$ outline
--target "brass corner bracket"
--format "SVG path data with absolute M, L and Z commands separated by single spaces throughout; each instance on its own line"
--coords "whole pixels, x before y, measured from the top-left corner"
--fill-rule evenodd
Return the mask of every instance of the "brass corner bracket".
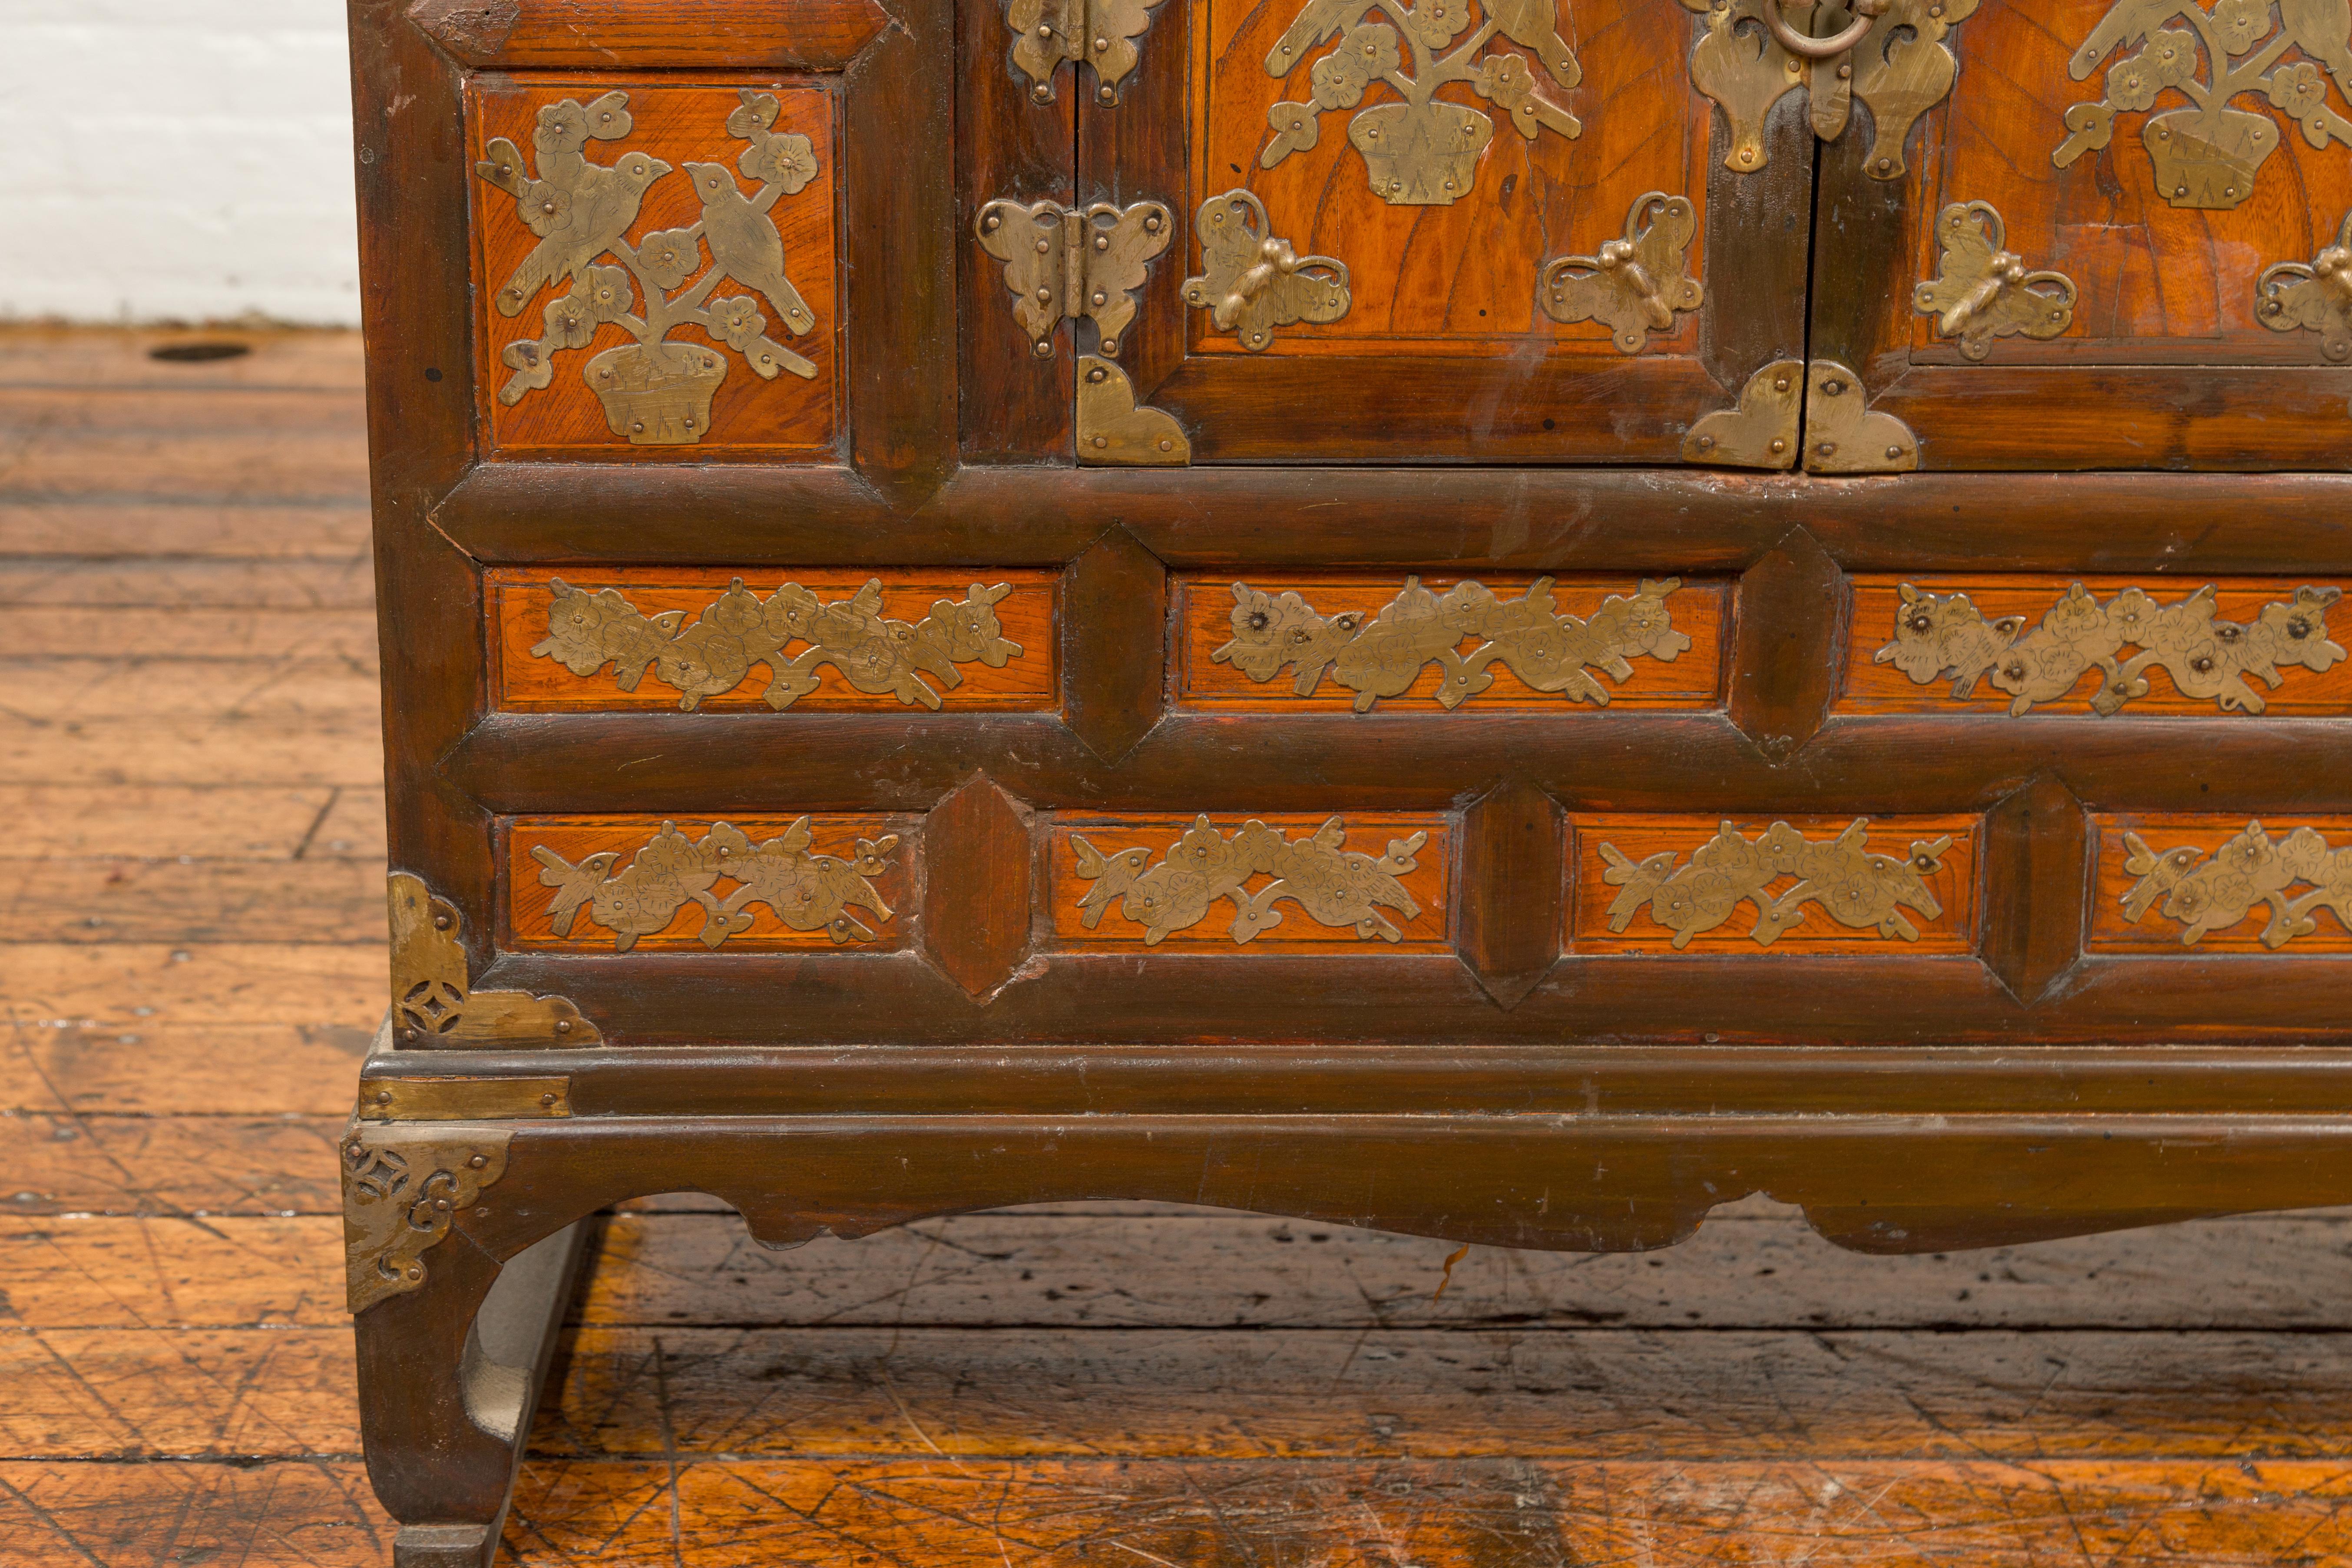
M 2332 244 L 2322 248 L 2310 263 L 2283 262 L 2272 265 L 2261 274 L 2256 286 L 2256 318 L 2265 326 L 2279 331 L 2308 330 L 2321 333 L 2321 351 L 2327 359 L 2339 362 L 2352 356 L 2352 212 L 2347 212 Z
M 1790 469 L 1797 460 L 1805 364 L 1801 359 L 1770 362 L 1748 377 L 1735 407 L 1707 413 L 1694 422 L 1684 439 L 1680 454 L 1685 462 L 1774 469 Z
M 1543 266 L 1537 298 L 1547 316 L 1564 324 L 1596 319 L 1612 329 L 1614 346 L 1624 354 L 1641 352 L 1649 333 L 1673 331 L 1677 314 L 1698 310 L 1705 297 L 1700 282 L 1685 274 L 1685 251 L 1697 228 L 1695 207 L 1687 197 L 1654 191 L 1638 197 L 1629 209 L 1622 237 L 1604 243 L 1594 256 L 1559 257 Z
M 1138 309 L 1136 291 L 1144 284 L 1148 264 L 1165 250 L 1175 232 L 1171 213 L 1161 202 L 1138 202 L 1122 208 L 1100 202 L 1083 208 L 1067 208 L 1049 200 L 1026 205 L 1001 198 L 984 205 L 976 218 L 975 234 L 983 249 L 1003 264 L 1006 289 L 1014 296 L 1013 311 L 1041 359 L 1054 355 L 1054 337 L 1062 321 L 1094 320 L 1098 332 L 1098 353 L 1114 356 Z
M 1077 453 L 1082 464 L 1136 466 L 1186 466 L 1191 460 L 1190 442 L 1175 418 L 1163 411 L 1138 405 L 1130 378 L 1117 364 L 1093 356 L 1079 358 L 1076 409 Z
M 602 1043 L 601 1034 L 567 998 L 517 992 L 471 990 L 465 952 L 458 938 L 458 913 L 453 903 L 434 895 L 421 878 L 396 871 L 388 878 L 394 1043 L 397 1046 L 585 1046 Z
M 1935 225 L 1940 248 L 1937 277 L 1915 288 L 1915 310 L 1936 316 L 1938 334 L 1958 339 L 1961 354 L 1972 361 L 1985 360 L 1994 339 L 2017 333 L 2042 341 L 2062 334 L 2071 324 L 2078 290 L 2069 277 L 2053 270 L 2027 271 L 2021 257 L 2003 248 L 2004 222 L 1992 205 L 1979 200 L 1946 205 Z
M 1055 101 L 1054 77 L 1063 61 L 1091 68 L 1097 79 L 1096 100 L 1108 106 L 1119 102 L 1118 86 L 1139 62 L 1139 39 L 1147 32 L 1159 0 L 1010 0 L 1005 20 L 1015 37 L 1010 52 L 1013 65 L 1031 79 L 1030 98 L 1040 105 Z
M 1804 450 L 1806 469 L 1815 473 L 1843 474 L 1908 472 L 1918 468 L 1918 442 L 1907 425 L 1896 416 L 1866 408 L 1866 393 L 1859 375 L 1838 362 L 1816 359 L 1811 364 L 1805 415 Z
M 391 1296 L 421 1289 L 427 1279 L 422 1255 L 448 1237 L 458 1212 L 475 1205 L 483 1192 L 505 1174 L 511 1130 L 494 1128 L 469 1129 L 454 1134 L 445 1126 L 367 1124 L 355 1126 L 341 1146 L 348 1310 L 356 1315 Z

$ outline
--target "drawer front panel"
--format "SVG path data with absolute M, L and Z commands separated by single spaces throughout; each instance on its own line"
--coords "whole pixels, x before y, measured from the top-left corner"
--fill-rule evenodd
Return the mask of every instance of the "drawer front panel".
M 2124 953 L 2344 955 L 2352 952 L 2352 816 L 2273 816 L 2262 820 L 2241 815 L 2102 816 L 2097 822 L 2093 904 L 2088 945 L 2094 952 Z
M 519 950 L 589 952 L 834 950 L 888 952 L 905 948 L 910 941 L 903 913 L 916 884 L 910 862 L 919 817 L 825 813 L 817 816 L 744 816 L 708 821 L 599 816 L 521 817 L 502 823 L 505 944 Z
M 2223 579 L 2203 584 L 2142 577 L 1898 577 L 1873 574 L 1853 578 L 1853 616 L 1840 710 L 1863 713 L 2084 713 L 2211 717 L 2224 713 L 2336 717 L 2352 712 L 2352 667 L 2335 635 L 2350 617 L 2336 608 L 2341 587 L 2287 579 Z
M 1643 709 L 1704 709 L 1719 705 L 1731 589 L 1724 582 L 1505 575 L 1481 580 L 1359 575 L 1259 575 L 1244 580 L 1198 574 L 1179 579 L 1174 687 L 1180 707 L 1239 711 L 1452 710 L 1561 712 L 1580 704 Z
M 1687 816 L 1578 816 L 1570 817 L 1573 845 L 1568 945 L 1577 954 L 1870 954 L 1886 958 L 1969 954 L 1977 946 L 1982 824 L 1974 815 L 1866 819 L 1801 816 L 1741 820 Z
M 496 705 L 519 711 L 619 710 L 670 708 L 719 710 L 889 710 L 906 708 L 994 711 L 1049 710 L 1058 701 L 1057 575 L 1035 570 L 977 573 L 905 568 L 878 574 L 840 568 L 739 574 L 721 569 L 499 569 L 486 576 Z

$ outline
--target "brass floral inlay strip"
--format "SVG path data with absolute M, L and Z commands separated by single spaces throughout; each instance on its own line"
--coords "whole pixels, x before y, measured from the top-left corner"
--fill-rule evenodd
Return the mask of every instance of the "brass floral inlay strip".
M 583 908 L 593 924 L 614 931 L 615 951 L 628 952 L 641 937 L 662 933 L 688 902 L 700 906 L 705 915 L 698 940 L 712 950 L 754 924 L 751 906 L 763 903 L 793 931 L 825 931 L 835 943 L 872 941 L 876 933 L 847 910 L 856 906 L 886 921 L 894 914 L 868 879 L 883 875 L 900 839 L 895 835 L 856 841 L 856 853 L 849 860 L 809 852 L 814 832 L 803 816 L 779 837 L 756 845 L 741 830 L 719 821 L 701 840 L 690 839 L 667 821 L 618 873 L 612 871 L 620 851 L 599 851 L 574 864 L 543 843 L 531 848 L 541 884 L 555 890 L 548 910 L 557 937 L 568 939 Z M 723 900 L 711 891 L 721 879 L 737 884 Z
M 951 690 L 964 681 L 955 665 L 976 661 L 995 668 L 1022 655 L 1023 646 L 1004 637 L 993 606 L 1012 592 L 1009 584 L 971 584 L 963 601 L 937 600 L 923 620 L 911 623 L 882 616 L 882 581 L 870 578 L 851 599 L 827 604 L 796 583 L 786 582 L 763 601 L 738 578 L 688 626 L 683 610 L 646 616 L 615 589 L 585 590 L 551 579 L 547 637 L 530 650 L 534 657 L 554 658 L 577 677 L 593 676 L 611 664 L 623 691 L 635 691 L 647 671 L 680 692 L 679 708 L 692 712 L 704 700 L 733 691 L 755 664 L 766 664 L 772 677 L 762 697 L 779 711 L 818 688 L 817 669 L 829 664 L 859 692 L 893 694 L 902 702 L 939 709 L 942 699 L 923 676 Z M 783 651 L 795 642 L 811 646 L 788 658 Z
M 1598 668 L 1621 683 L 1633 674 L 1627 659 L 1639 656 L 1670 661 L 1693 645 L 1690 637 L 1672 627 L 1666 600 L 1681 584 L 1679 579 L 1642 580 L 1634 596 L 1609 595 L 1589 620 L 1555 610 L 1551 577 L 1538 578 L 1518 598 L 1505 601 L 1475 581 L 1463 580 L 1440 596 L 1410 576 L 1395 599 L 1376 614 L 1320 615 L 1296 591 L 1270 594 L 1234 583 L 1232 639 L 1210 652 L 1212 660 L 1229 663 L 1261 683 L 1291 668 L 1297 696 L 1311 696 L 1328 673 L 1336 683 L 1356 692 L 1355 711 L 1369 711 L 1380 699 L 1407 692 L 1431 661 L 1444 671 L 1436 700 L 1449 710 L 1493 685 L 1489 666 L 1500 664 L 1531 689 L 1606 706 L 1610 694 L 1585 668 Z M 1459 645 L 1472 637 L 1486 639 L 1465 656 Z
M 1963 592 L 1939 595 L 1903 584 L 1895 639 L 1875 651 L 1874 662 L 1894 664 L 1916 685 L 1950 678 L 1954 698 L 1969 699 L 1980 679 L 2013 696 L 2008 711 L 2014 716 L 2065 697 L 2086 673 L 2097 668 L 2105 679 L 2090 705 L 2097 714 L 2111 715 L 2150 690 L 2145 672 L 2161 666 L 2183 696 L 2215 700 L 2222 710 L 2261 713 L 2265 701 L 2243 679 L 2250 674 L 2274 689 L 2284 683 L 2280 666 L 2326 672 L 2347 655 L 2329 637 L 2326 612 L 2341 595 L 2337 587 L 2300 586 L 2291 600 L 2271 602 L 2251 624 L 2215 619 L 2217 588 L 2210 584 L 2172 605 L 2160 605 L 2139 587 L 2126 588 L 2104 604 L 2077 582 L 2029 633 L 2022 615 L 1988 619 Z M 2127 659 L 2117 657 L 2126 646 L 2142 650 Z
M 1295 840 L 1255 819 L 1227 837 L 1202 814 L 1154 866 L 1149 847 L 1100 851 L 1081 836 L 1070 835 L 1077 879 L 1097 884 L 1078 901 L 1084 925 L 1090 931 L 1115 903 L 1124 919 L 1143 926 L 1147 946 L 1202 922 L 1215 901 L 1227 899 L 1236 910 L 1230 930 L 1235 943 L 1245 943 L 1283 921 L 1276 903 L 1291 901 L 1321 926 L 1353 930 L 1358 938 L 1401 942 L 1403 933 L 1380 909 L 1394 909 L 1408 921 L 1419 917 L 1422 908 L 1397 879 L 1418 868 L 1415 854 L 1428 840 L 1425 831 L 1390 842 L 1382 858 L 1343 848 L 1345 824 L 1333 816 L 1309 837 Z M 1248 885 L 1258 878 L 1273 878 L 1253 892 Z
M 2182 945 L 2193 945 L 2210 931 L 2226 930 L 2247 919 L 2258 905 L 2267 905 L 2273 912 L 2259 940 L 2272 950 L 2318 930 L 2311 911 L 2326 907 L 2347 926 L 2352 926 L 2352 847 L 2331 848 L 2325 836 L 2311 826 L 2298 827 L 2282 839 L 2272 837 L 2259 820 L 2252 820 L 2239 833 L 2211 851 L 2191 845 L 2157 852 L 2137 834 L 2126 833 L 2126 871 L 2138 879 L 2121 895 L 2125 915 L 2137 923 L 2153 909 L 2183 926 Z
M 1953 841 L 1949 836 L 1913 842 L 1905 858 L 1870 851 L 1867 847 L 1868 818 L 1857 818 L 1830 844 L 1811 843 L 1787 822 L 1775 823 L 1756 840 L 1748 840 L 1727 821 L 1681 866 L 1671 849 L 1634 862 L 1609 843 L 1599 844 L 1606 884 L 1622 888 L 1609 910 L 1609 930 L 1622 933 L 1645 903 L 1652 921 L 1672 931 L 1675 949 L 1723 924 L 1744 900 L 1758 911 L 1750 934 L 1759 945 L 1769 946 L 1806 919 L 1806 905 L 1817 905 L 1842 925 L 1916 942 L 1921 934 L 1902 909 L 1914 909 L 1932 921 L 1943 915 L 1942 905 L 1922 879 L 1937 871 Z M 1775 899 L 1769 890 L 1774 881 L 1792 876 L 1801 879 Z
M 619 140 L 634 128 L 625 91 L 609 91 L 585 106 L 568 99 L 541 109 L 533 136 L 536 167 L 505 137 L 491 140 L 476 169 L 481 178 L 514 197 L 518 216 L 541 239 L 494 297 L 499 313 L 514 317 L 546 286 L 571 281 L 571 289 L 544 307 L 541 338 L 518 340 L 501 353 L 513 374 L 497 395 L 508 405 L 551 384 L 556 354 L 587 346 L 603 324 L 618 324 L 638 342 L 598 353 L 583 369 L 614 433 L 639 445 L 692 444 L 709 432 L 711 397 L 727 374 L 727 359 L 712 348 L 668 340 L 677 329 L 691 325 L 741 356 L 758 376 L 772 380 L 782 371 L 813 379 L 816 365 L 766 337 L 767 319 L 753 296 L 712 297 L 730 278 L 765 299 L 791 334 L 807 333 L 816 323 L 808 305 L 784 274 L 783 240 L 770 212 L 782 197 L 798 193 L 814 178 L 819 165 L 809 137 L 772 129 L 781 109 L 774 95 L 746 89 L 726 122 L 730 134 L 749 143 L 737 164 L 761 189 L 747 199 L 725 164 L 686 164 L 703 208 L 697 223 L 625 241 L 648 188 L 673 166 L 643 152 L 624 153 L 611 166 L 586 158 L 588 142 Z M 621 267 L 593 265 L 609 254 Z

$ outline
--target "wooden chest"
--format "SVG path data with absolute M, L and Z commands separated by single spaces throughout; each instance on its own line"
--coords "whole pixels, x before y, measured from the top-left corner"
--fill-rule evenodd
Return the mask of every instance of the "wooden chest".
M 1031 1199 L 1177 1199 L 1524 1247 L 1653 1248 L 1686 1237 L 1713 1205 L 1766 1191 L 1857 1249 L 1941 1249 L 2349 1198 L 2352 672 L 2344 646 L 2352 413 L 2352 21 L 2313 0 L 1866 0 L 1859 10 L 1727 0 L 352 0 L 394 858 L 392 1011 L 342 1152 L 371 1470 L 415 1568 L 488 1560 L 583 1215 L 636 1194 L 714 1193 L 772 1244 Z

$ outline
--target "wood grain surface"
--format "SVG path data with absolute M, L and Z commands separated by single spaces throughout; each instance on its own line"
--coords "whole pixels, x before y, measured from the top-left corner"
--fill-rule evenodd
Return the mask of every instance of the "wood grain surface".
M 1571 816 L 1570 951 L 1586 954 L 1845 954 L 1898 957 L 1965 954 L 1974 951 L 1980 872 L 1977 850 L 1981 821 L 1970 816 L 1894 816 L 1868 820 L 1866 852 L 1907 860 L 1913 843 L 1949 836 L 1952 846 L 1940 856 L 1940 868 L 1918 879 L 1941 909 L 1936 916 L 1906 905 L 1900 911 L 1920 933 L 1916 941 L 1881 935 L 1875 923 L 1859 930 L 1838 922 L 1822 902 L 1807 906 L 1804 919 L 1765 947 L 1753 939 L 1759 910 L 1753 900 L 1737 906 L 1720 925 L 1694 934 L 1681 950 L 1673 945 L 1675 931 L 1658 921 L 1647 900 L 1632 913 L 1624 931 L 1612 931 L 1611 910 L 1623 890 L 1605 879 L 1610 868 L 1604 844 L 1636 865 L 1658 854 L 1672 854 L 1677 873 L 1691 868 L 1693 853 L 1727 826 L 1751 844 L 1783 821 L 1814 845 L 1827 845 L 1857 819 L 1812 816 L 1741 818 L 1682 816 Z M 1799 877 L 1785 874 L 1765 883 L 1768 900 L 1780 898 L 1799 885 Z
M 1176 657 L 1171 668 L 1174 701 L 1182 707 L 1234 711 L 1346 710 L 1357 696 L 1328 675 L 1311 694 L 1302 698 L 1294 689 L 1295 668 L 1281 669 L 1271 681 L 1255 681 L 1233 662 L 1213 659 L 1213 652 L 1234 637 L 1234 581 L 1266 594 L 1297 593 L 1319 616 L 1375 615 L 1397 597 L 1402 577 L 1276 573 L 1246 575 L 1185 574 L 1176 579 Z M 1693 582 L 1666 596 L 1672 626 L 1693 640 L 1672 662 L 1646 656 L 1628 659 L 1633 674 L 1621 683 L 1597 669 L 1587 671 L 1606 691 L 1612 709 L 1682 709 L 1712 707 L 1720 701 L 1730 588 L 1722 582 Z M 1469 711 L 1512 710 L 1572 711 L 1588 706 L 1558 693 L 1537 691 L 1498 662 L 1490 667 L 1494 684 L 1462 705 Z M 1641 586 L 1637 579 L 1579 577 L 1554 580 L 1554 612 L 1588 619 L 1610 595 L 1631 597 Z M 1408 692 L 1379 700 L 1379 710 L 1439 711 L 1434 697 L 1442 676 L 1439 665 L 1431 661 Z M 1536 579 L 1530 574 L 1500 574 L 1476 579 L 1503 600 L 1517 599 Z M 1460 579 L 1433 575 L 1420 579 L 1422 585 L 1441 595 Z M 1468 651 L 1482 639 L 1465 636 L 1457 651 Z
M 1919 712 L 2005 714 L 2011 695 L 1981 679 L 1967 698 L 1956 697 L 1949 675 L 1920 686 L 1892 662 L 1879 663 L 1874 656 L 1896 639 L 1904 584 L 1933 595 L 1965 594 L 1987 620 L 2022 616 L 2029 635 L 2078 582 L 2104 605 L 2125 589 L 2138 586 L 2161 607 L 2185 601 L 2206 585 L 2205 580 L 2116 576 L 1894 574 L 1868 574 L 1853 577 L 1853 611 L 1842 684 L 1834 707 L 1840 712 L 1877 713 Z M 2281 687 L 2251 680 L 2270 715 L 2339 716 L 2352 711 L 2352 660 L 2339 660 L 2329 670 L 2282 667 Z M 2318 580 L 2214 578 L 2216 620 L 2250 625 L 2273 603 L 2291 602 L 2304 585 L 2332 589 L 2339 584 Z M 2218 715 L 2216 700 L 2184 696 L 2160 664 L 2147 670 L 2147 694 L 2131 700 L 2124 711 L 2131 715 Z M 2065 698 L 2034 705 L 2034 712 L 2088 713 L 2102 681 L 2095 669 L 2086 671 Z M 2347 624 L 2328 628 L 2333 638 L 2352 631 L 2352 614 L 2330 616 Z M 2124 659 L 2142 650 L 2136 643 L 2123 649 Z
M 689 460 L 831 461 L 838 455 L 843 391 L 835 205 L 840 176 L 835 99 L 824 86 L 803 79 L 768 78 L 681 83 L 659 79 L 513 78 L 488 74 L 472 79 L 467 96 L 468 143 L 478 159 L 492 138 L 504 137 L 528 151 L 539 110 L 568 98 L 583 103 L 615 88 L 627 91 L 634 129 L 618 142 L 589 143 L 589 162 L 609 165 L 629 152 L 644 152 L 673 166 L 645 191 L 637 216 L 625 233 L 633 245 L 656 231 L 688 228 L 701 220 L 688 161 L 718 163 L 734 175 L 738 158 L 751 145 L 725 130 L 743 88 L 773 93 L 782 105 L 772 129 L 808 136 L 815 148 L 817 174 L 799 193 L 779 199 L 768 216 L 783 238 L 785 278 L 803 298 L 817 325 L 798 336 L 785 331 L 779 309 L 731 274 L 714 297 L 752 296 L 772 338 L 817 366 L 813 380 L 785 372 L 764 381 L 720 341 L 688 325 L 666 341 L 715 347 L 727 371 L 710 405 L 710 433 L 698 444 L 640 447 L 614 433 L 581 368 L 596 353 L 638 341 L 618 323 L 599 326 L 588 345 L 556 356 L 551 383 L 509 406 L 496 395 L 512 373 L 499 358 L 509 343 L 541 336 L 542 309 L 567 291 L 560 282 L 536 291 L 519 315 L 501 315 L 495 300 L 516 267 L 541 242 L 517 215 L 515 198 L 478 178 L 469 180 L 475 251 L 479 415 L 490 447 L 509 457 L 621 461 Z M 759 183 L 738 179 L 739 192 L 756 196 Z M 706 241 L 698 256 L 717 265 Z
M 562 572 L 498 569 L 485 574 L 497 706 L 520 712 L 677 708 L 679 694 L 649 668 L 635 691 L 623 690 L 611 663 L 589 676 L 577 676 L 554 658 L 531 652 L 549 635 L 550 580 L 558 577 L 582 592 L 616 591 L 646 616 L 683 611 L 682 629 L 695 625 L 703 611 L 740 576 L 751 592 L 768 598 L 785 582 L 797 583 L 828 605 L 847 601 L 870 580 L 882 583 L 884 618 L 920 623 L 939 601 L 960 602 L 974 588 L 1010 584 L 1012 592 L 992 606 L 1005 637 L 1023 650 L 998 668 L 975 659 L 956 665 L 960 686 L 927 671 L 919 679 L 941 692 L 943 709 L 991 711 L 1050 709 L 1058 700 L 1055 574 L 1029 570 L 958 572 L 911 568 L 878 574 L 830 568 L 735 573 L 727 569 L 592 569 Z M 890 692 L 859 692 L 833 664 L 814 670 L 817 688 L 793 701 L 793 711 L 900 710 L 912 707 Z M 761 694 L 772 678 L 771 668 L 754 666 L 736 689 L 701 700 L 700 710 L 771 711 Z M 807 651 L 812 645 L 796 639 L 782 651 L 786 660 Z

